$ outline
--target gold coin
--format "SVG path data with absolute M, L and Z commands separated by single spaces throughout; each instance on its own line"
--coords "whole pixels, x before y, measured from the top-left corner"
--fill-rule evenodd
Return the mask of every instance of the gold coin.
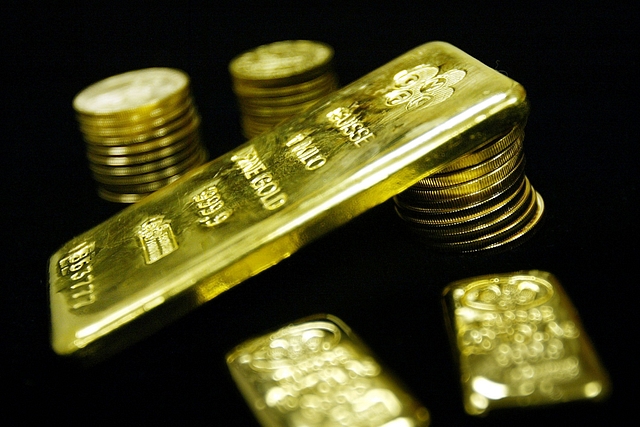
M 439 171 L 439 173 L 444 173 L 457 171 L 465 168 L 474 166 L 485 161 L 506 149 L 517 141 L 524 141 L 524 131 L 521 125 L 517 125 L 510 130 L 506 135 L 491 139 L 475 150 L 457 159 Z
M 453 186 L 465 183 L 485 176 L 496 170 L 517 155 L 521 155 L 523 147 L 522 140 L 517 140 L 504 150 L 480 163 L 450 172 L 440 173 L 434 174 L 419 181 L 416 185 L 423 188 L 439 188 Z
M 512 172 L 520 167 L 525 163 L 523 152 L 519 152 L 517 155 L 510 158 L 507 162 L 488 173 L 477 178 L 457 184 L 445 187 L 431 188 L 423 187 L 418 185 L 414 186 L 414 190 L 419 192 L 424 199 L 430 201 L 442 201 L 453 200 L 474 194 L 488 187 L 497 182 L 500 182 Z
M 291 117 L 290 115 L 278 116 L 273 115 L 269 116 L 257 116 L 249 114 L 242 114 L 242 120 L 259 125 L 266 125 L 272 127 Z
M 86 154 L 89 161 L 95 164 L 107 166 L 126 166 L 135 165 L 152 162 L 173 155 L 182 150 L 187 146 L 194 143 L 197 139 L 195 137 L 178 139 L 177 142 L 159 149 L 146 151 L 139 154 L 124 156 L 107 156 L 99 155 L 87 150 Z
M 535 206 L 535 210 L 531 216 L 524 218 L 521 224 L 516 224 L 513 228 L 513 233 L 504 237 L 504 238 L 484 247 L 483 250 L 492 250 L 501 247 L 509 246 L 510 247 L 516 242 L 521 242 L 523 237 L 529 233 L 539 225 L 543 217 L 545 208 L 543 197 L 539 193 L 535 192 L 536 201 Z
M 313 99 L 299 104 L 283 106 L 254 106 L 240 105 L 240 111 L 245 115 L 256 117 L 276 117 L 285 118 L 299 113 L 314 105 L 318 102 L 318 99 Z
M 102 156 L 126 156 L 149 152 L 168 146 L 188 138 L 194 138 L 198 132 L 200 121 L 200 117 L 196 115 L 191 122 L 184 127 L 169 135 L 151 140 L 139 143 L 125 145 L 107 146 L 87 142 L 86 147 L 87 152 Z
M 406 221 L 421 225 L 432 226 L 442 226 L 474 221 L 486 216 L 496 210 L 511 202 L 524 187 L 527 182 L 523 179 L 515 182 L 505 189 L 494 193 L 485 199 L 469 205 L 452 208 L 426 208 L 421 206 L 404 204 L 401 199 L 397 199 L 395 208 L 399 216 Z
M 82 134 L 85 142 L 96 145 L 102 145 L 107 146 L 136 144 L 166 136 L 178 130 L 183 129 L 189 125 L 194 120 L 197 115 L 196 109 L 192 107 L 183 115 L 159 128 L 145 129 L 139 133 L 125 134 L 121 136 L 97 136 L 89 134 Z
M 425 197 L 425 191 L 411 187 L 395 197 L 401 200 L 404 200 L 406 204 L 416 205 L 423 208 L 442 209 L 456 209 L 472 205 L 483 201 L 495 194 L 509 187 L 524 177 L 524 168 L 525 164 L 524 160 L 515 168 L 511 171 L 502 179 L 472 193 L 452 198 L 445 199 Z M 429 192 L 426 196 L 433 196 Z
M 233 80 L 233 90 L 238 97 L 257 98 L 273 98 L 297 95 L 317 90 L 328 87 L 338 87 L 338 77 L 330 70 L 310 80 L 299 83 L 280 86 L 268 87 L 257 87 L 250 85 L 245 85 Z
M 122 203 L 135 203 L 141 200 L 153 192 L 143 193 L 127 193 L 115 192 L 111 191 L 99 186 L 97 191 L 99 196 L 103 199 L 111 202 Z
M 256 122 L 246 117 L 242 117 L 242 130 L 244 135 L 248 140 L 263 133 L 267 132 L 273 128 L 274 124 L 269 123 L 267 124 Z
M 121 127 L 134 126 L 138 124 L 150 122 L 158 118 L 169 115 L 181 105 L 192 103 L 192 98 L 188 86 L 185 89 L 161 101 L 151 109 L 142 109 L 123 113 L 116 115 L 87 115 L 76 111 L 76 119 L 81 126 L 94 127 Z
M 155 191 L 176 180 L 184 174 L 186 170 L 182 173 L 179 173 L 164 179 L 147 183 L 135 184 L 124 184 L 120 185 L 114 184 L 101 184 L 103 188 L 111 192 L 127 194 L 140 193 L 147 193 Z M 194 164 L 193 167 L 203 164 L 206 160 L 208 154 L 203 150 L 200 156 Z
M 248 108 L 275 107 L 288 106 L 292 106 L 307 102 L 316 100 L 336 90 L 338 86 L 334 85 L 329 85 L 308 91 L 291 95 L 268 97 L 252 97 L 238 96 L 238 100 L 239 104 Z
M 108 166 L 90 162 L 89 166 L 92 172 L 100 175 L 117 176 L 125 176 L 138 175 L 153 172 L 173 165 L 183 160 L 193 153 L 201 145 L 199 139 L 196 138 L 183 149 L 172 155 L 151 162 L 139 164 L 123 166 Z
M 188 75 L 179 70 L 168 68 L 148 68 L 127 72 L 107 78 L 89 86 L 76 95 L 73 101 L 73 107 L 78 113 L 90 116 L 105 116 L 110 118 L 127 117 L 134 113 L 146 113 L 155 109 L 169 98 L 181 96 L 188 87 L 189 81 Z
M 430 241 L 430 246 L 444 250 L 454 250 L 460 252 L 474 252 L 493 249 L 514 241 L 514 239 L 523 235 L 525 231 L 530 231 L 538 222 L 542 216 L 544 208 L 543 202 L 541 196 L 532 189 L 531 196 L 526 206 L 515 219 L 497 230 L 472 239 L 452 242 L 436 242 Z
M 195 113 L 195 108 L 190 97 L 183 102 L 178 104 L 172 109 L 165 112 L 165 114 L 154 117 L 147 120 L 143 120 L 115 125 L 99 125 L 95 123 L 80 123 L 80 130 L 83 134 L 99 138 L 102 137 L 123 137 L 138 134 L 162 127 L 167 126 L 175 120 L 182 116 Z
M 247 85 L 251 84 L 260 87 L 268 87 L 289 85 L 308 80 L 323 73 L 329 67 L 334 55 L 333 49 L 324 43 L 306 40 L 285 40 L 263 45 L 243 53 L 236 57 L 230 62 L 229 71 L 233 79 Z
M 107 175 L 94 172 L 93 175 L 94 179 L 102 184 L 115 185 L 134 185 L 145 184 L 165 179 L 180 174 L 186 170 L 200 163 L 202 158 L 207 156 L 202 148 L 198 146 L 198 149 L 192 152 L 185 158 L 172 165 L 161 169 L 134 175 Z
M 421 227 L 422 232 L 427 236 L 435 241 L 448 241 L 453 242 L 469 240 L 489 234 L 499 228 L 502 228 L 526 209 L 534 198 L 530 197 L 532 193 L 530 184 L 525 178 L 525 184 L 516 194 L 505 203 L 488 212 L 483 216 L 469 221 L 465 221 L 457 223 L 433 226 L 425 226 Z

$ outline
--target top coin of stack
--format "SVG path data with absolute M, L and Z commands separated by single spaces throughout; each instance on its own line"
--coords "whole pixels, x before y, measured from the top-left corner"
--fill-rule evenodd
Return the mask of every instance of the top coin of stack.
M 476 150 L 461 157 L 437 173 L 423 179 L 394 198 L 397 213 L 415 233 L 431 246 L 439 249 L 463 252 L 474 252 L 508 246 L 520 241 L 541 219 L 544 209 L 543 199 L 532 187 L 524 172 L 525 161 L 523 147 L 524 132 L 523 125 L 517 125 L 506 134 L 486 142 Z
M 266 131 L 286 119 L 299 113 L 312 105 L 320 98 L 336 90 L 338 86 L 337 78 L 333 70 L 333 49 L 324 43 L 304 40 L 286 40 L 260 46 L 237 56 L 229 63 L 229 70 L 242 117 L 243 134 L 249 139 Z
M 98 185 L 99 195 L 104 199 L 117 202 L 132 203 L 173 181 L 190 169 L 204 162 L 208 155 L 200 140 L 199 132 L 200 118 L 190 92 L 190 81 L 188 75 L 179 70 L 168 68 L 147 68 L 112 76 L 89 86 L 75 96 L 73 106 L 86 146 L 90 169 Z

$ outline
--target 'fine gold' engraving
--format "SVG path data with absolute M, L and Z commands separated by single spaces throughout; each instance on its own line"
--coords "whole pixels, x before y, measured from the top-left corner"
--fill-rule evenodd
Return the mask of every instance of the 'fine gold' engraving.
M 548 404 L 572 400 L 601 398 L 609 392 L 609 381 L 581 325 L 577 314 L 555 278 L 547 272 L 526 271 L 509 274 L 476 277 L 451 284 L 445 290 L 446 307 L 452 327 L 452 336 L 460 363 L 465 409 L 470 415 L 484 414 L 491 408 Z
M 227 355 L 227 363 L 233 377 L 257 418 L 263 426 L 277 427 L 382 426 L 411 426 L 416 427 L 429 425 L 429 411 L 413 398 L 375 359 L 371 353 L 348 328 L 344 323 L 332 316 L 316 316 L 283 328 L 274 333 L 250 340 L 240 345 Z
M 329 94 L 308 109 L 167 185 L 65 244 L 51 257 L 49 273 L 53 347 L 58 354 L 101 356 L 130 343 L 296 252 L 299 248 L 401 192 L 487 141 L 508 131 L 527 117 L 529 111 L 524 87 L 447 43 L 435 42 L 419 46 L 351 84 Z M 84 242 L 95 242 L 95 255 L 91 257 L 93 302 L 73 310 L 68 304 L 69 278 L 61 273 L 59 262 Z M 404 87 L 413 89 L 415 102 L 389 102 Z M 407 75 L 419 75 L 427 83 L 410 83 Z M 419 92 L 433 97 L 431 103 L 416 99 Z
M 287 195 L 282 190 L 278 182 L 260 158 L 254 146 L 250 145 L 244 149 L 237 152 L 231 159 L 241 171 L 244 176 L 249 182 L 251 187 L 260 201 L 263 207 L 268 210 L 274 210 L 282 206 L 287 201 Z
M 137 232 L 143 251 L 146 264 L 151 264 L 175 251 L 178 247 L 174 234 L 169 221 L 165 221 L 164 216 L 160 215 L 145 220 L 140 226 Z

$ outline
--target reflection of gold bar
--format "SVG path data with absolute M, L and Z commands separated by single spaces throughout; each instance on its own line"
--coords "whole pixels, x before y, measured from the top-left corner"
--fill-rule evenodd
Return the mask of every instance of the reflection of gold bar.
M 275 427 L 316 426 L 381 426 L 386 425 L 424 427 L 430 424 L 429 411 L 410 395 L 390 373 L 383 369 L 365 346 L 342 321 L 330 315 L 320 315 L 298 321 L 275 332 L 244 342 L 227 355 L 227 364 L 236 383 L 256 417 L 263 426 Z
M 309 110 L 199 168 L 67 243 L 51 257 L 49 270 L 53 349 L 62 355 L 112 352 L 290 255 L 306 243 L 409 187 L 425 176 L 526 119 L 528 108 L 522 86 L 446 43 L 435 42 L 422 45 L 325 98 Z
M 608 377 L 582 327 L 577 313 L 555 277 L 548 273 L 535 270 L 514 273 L 482 276 L 454 282 L 445 289 L 445 307 L 450 326 L 451 338 L 459 360 L 465 410 L 472 415 L 480 415 L 493 408 L 550 404 L 583 399 L 601 399 L 609 393 L 610 387 Z

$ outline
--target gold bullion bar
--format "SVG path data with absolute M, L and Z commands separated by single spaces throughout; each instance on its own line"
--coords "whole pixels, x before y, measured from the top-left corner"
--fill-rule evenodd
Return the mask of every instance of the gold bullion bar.
M 286 258 L 307 243 L 413 185 L 417 181 L 497 135 L 504 134 L 529 114 L 523 86 L 445 42 L 432 42 L 417 47 L 349 85 L 321 99 L 315 106 L 186 175 L 68 242 L 51 257 L 49 271 L 53 347 L 59 355 L 100 355 L 127 345 L 235 285 Z
M 472 415 L 482 415 L 495 408 L 541 405 L 578 400 L 599 399 L 606 397 L 610 390 L 610 382 L 582 325 L 577 312 L 555 276 L 548 272 L 533 270 L 474 277 L 455 282 L 447 286 L 444 292 L 444 304 L 453 346 L 459 362 L 464 404 L 466 412 Z
M 390 372 L 382 367 L 372 353 L 344 322 L 332 315 L 317 315 L 300 320 L 269 334 L 248 340 L 229 352 L 226 359 L 231 375 L 253 413 L 264 427 L 379 426 L 400 426 L 427 427 L 431 421 L 428 410 L 411 395 Z

